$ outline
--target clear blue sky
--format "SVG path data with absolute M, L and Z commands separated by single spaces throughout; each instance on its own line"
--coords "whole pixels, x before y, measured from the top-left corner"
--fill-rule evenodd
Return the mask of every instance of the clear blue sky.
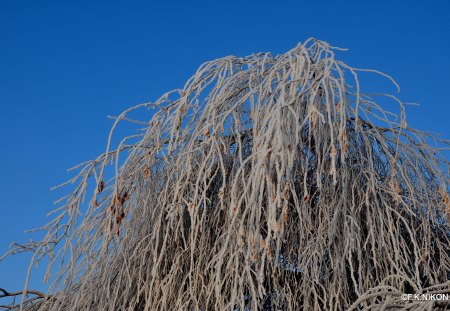
M 400 99 L 422 105 L 408 109 L 409 126 L 441 133 L 450 139 L 449 115 L 450 111 L 450 1 L 443 1 L 244 1 L 200 2 L 138 1 L 0 1 L 0 149 L 0 253 L 5 253 L 10 242 L 30 239 L 23 231 L 46 223 L 46 213 L 53 208 L 52 202 L 64 192 L 50 192 L 49 188 L 67 179 L 66 169 L 82 161 L 91 159 L 104 150 L 108 131 L 112 121 L 106 115 L 116 115 L 129 106 L 156 99 L 164 92 L 182 86 L 199 65 L 205 61 L 231 54 L 243 56 L 260 51 L 284 52 L 311 36 L 351 49 L 340 56 L 351 65 L 378 69 L 394 76 L 402 88 Z M 12 291 L 21 289 L 29 257 L 18 255 L 0 263 L 0 286 Z M 30 286 L 41 290 L 45 289 L 37 272 Z M 385 90 L 394 92 L 394 87 Z

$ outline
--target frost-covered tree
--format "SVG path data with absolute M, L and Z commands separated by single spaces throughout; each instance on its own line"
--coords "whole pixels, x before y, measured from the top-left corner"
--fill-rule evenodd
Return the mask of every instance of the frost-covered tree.
M 72 193 L 63 198 L 50 223 L 43 227 L 47 234 L 42 241 L 15 246 L 8 254 L 30 250 L 34 252 L 33 263 L 48 257 L 51 286 L 48 294 L 25 291 L 12 309 L 40 310 L 382 310 L 395 307 L 413 310 L 443 306 L 443 301 L 402 301 L 402 293 L 448 293 L 450 289 L 449 211 L 450 207 L 448 163 L 440 152 L 449 144 L 429 134 L 408 127 L 403 103 L 392 94 L 366 94 L 357 77 L 362 71 L 383 76 L 397 85 L 390 77 L 377 71 L 354 68 L 335 58 L 337 49 L 322 41 L 311 39 L 284 54 L 257 53 L 244 58 L 229 56 L 203 64 L 182 89 L 169 92 L 153 103 L 147 103 L 128 109 L 115 119 L 105 153 L 75 168 L 79 172 L 67 183 L 75 185 Z M 113 133 L 120 121 L 130 122 L 137 130 L 113 146 Z M 0 296 L 13 296 L 4 290 Z

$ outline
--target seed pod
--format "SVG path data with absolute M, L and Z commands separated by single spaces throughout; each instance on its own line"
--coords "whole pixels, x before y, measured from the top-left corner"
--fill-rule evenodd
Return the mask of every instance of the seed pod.
M 270 259 L 273 257 L 271 250 L 272 249 L 268 246 L 270 245 L 267 245 L 266 250 L 267 257 Z
M 101 193 L 103 190 L 105 185 L 103 180 L 101 180 L 97 187 L 98 193 Z
M 263 239 L 261 239 L 260 244 L 260 249 L 263 250 L 264 249 L 266 245 L 266 241 Z
M 113 201 L 114 199 L 114 204 L 117 205 L 122 205 L 124 201 L 122 197 L 118 195 L 115 195 Z
M 289 213 L 287 209 L 286 208 L 283 212 L 283 219 L 285 222 L 288 221 L 289 215 Z
M 258 261 L 259 257 L 259 256 L 258 252 L 254 252 L 252 255 L 251 259 L 253 259 L 251 260 L 255 262 Z
M 360 126 L 363 125 L 363 121 L 359 118 L 358 117 L 358 122 L 356 123 Z
M 148 167 L 145 168 L 143 174 L 144 172 L 144 177 L 147 178 L 149 177 L 150 171 Z
M 282 199 L 287 199 L 289 192 L 289 183 L 287 182 L 286 181 L 284 191 L 282 195 Z
M 307 194 L 305 194 L 304 199 L 303 197 L 304 202 L 308 202 L 309 200 L 309 195 Z

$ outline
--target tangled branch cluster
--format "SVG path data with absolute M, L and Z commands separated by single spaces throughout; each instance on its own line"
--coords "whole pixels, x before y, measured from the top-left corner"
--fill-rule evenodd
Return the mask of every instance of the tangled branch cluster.
M 390 94 L 366 94 L 359 88 L 358 73 L 370 71 L 351 67 L 335 58 L 335 48 L 322 41 L 311 39 L 284 54 L 259 53 L 243 58 L 231 56 L 204 63 L 182 89 L 167 93 L 154 103 L 147 103 L 129 109 L 116 118 L 105 154 L 77 167 L 78 175 L 68 182 L 75 184 L 74 192 L 64 198 L 52 221 L 43 228 L 48 233 L 42 241 L 16 246 L 9 254 L 32 249 L 34 263 L 47 256 L 52 277 L 51 296 L 28 302 L 25 294 L 22 303 L 26 310 L 341 310 L 382 310 L 390 308 L 434 308 L 439 304 L 400 300 L 401 293 L 449 293 L 450 287 L 449 212 L 450 208 L 448 163 L 440 153 L 448 142 L 408 127 L 402 102 Z M 140 127 L 140 131 L 123 139 L 115 149 L 112 145 L 112 135 L 118 123 L 124 120 Z M 132 120 L 129 116 L 134 110 L 154 110 L 149 121 Z M 379 103 L 389 100 L 399 112 L 390 112 Z

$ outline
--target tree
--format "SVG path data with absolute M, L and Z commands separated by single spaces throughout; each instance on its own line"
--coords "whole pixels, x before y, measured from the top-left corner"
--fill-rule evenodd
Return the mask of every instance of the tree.
M 52 221 L 43 228 L 48 233 L 42 241 L 16 246 L 8 254 L 33 249 L 35 262 L 46 256 L 50 259 L 49 269 L 55 269 L 49 295 L 33 296 L 24 292 L 22 302 L 26 310 L 285 310 L 376 310 L 396 306 L 418 310 L 445 305 L 442 301 L 408 301 L 400 299 L 402 293 L 449 293 L 450 287 L 449 212 L 450 208 L 448 163 L 440 152 L 449 143 L 407 126 L 404 103 L 391 94 L 367 94 L 361 90 L 358 78 L 359 72 L 372 72 L 388 78 L 398 87 L 390 77 L 377 71 L 353 68 L 334 58 L 337 49 L 322 41 L 310 39 L 282 55 L 259 53 L 244 58 L 231 56 L 204 63 L 182 89 L 169 92 L 155 102 L 132 107 L 116 118 L 105 154 L 76 168 L 79 174 L 68 182 L 76 185 L 71 194 L 64 198 Z M 125 120 L 139 127 L 140 131 L 124 138 L 116 148 L 112 147 L 112 135 L 119 122 Z M 154 109 L 149 122 L 129 118 L 131 112 Z M 383 106 L 387 99 L 397 104 L 397 111 L 388 112 Z

